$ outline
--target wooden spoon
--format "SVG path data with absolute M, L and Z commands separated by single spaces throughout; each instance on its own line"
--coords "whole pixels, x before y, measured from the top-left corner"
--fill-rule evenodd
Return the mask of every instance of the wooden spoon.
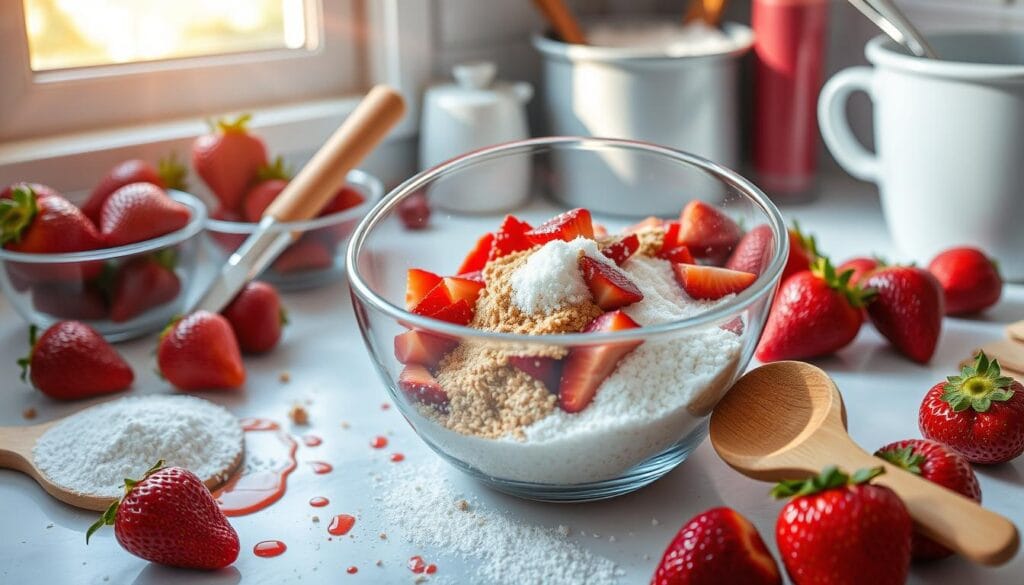
M 689 24 L 694 22 L 701 21 L 711 26 L 718 27 L 725 7 L 726 0 L 691 0 L 684 15 L 684 23 Z
M 563 42 L 573 44 L 586 44 L 586 39 L 579 24 L 572 13 L 562 0 L 533 0 L 534 4 L 544 16 L 554 31 Z
M 0 469 L 5 468 L 20 471 L 31 477 L 49 494 L 59 500 L 72 506 L 89 510 L 102 511 L 106 510 L 115 498 L 73 491 L 52 481 L 36 466 L 33 456 L 33 449 L 37 441 L 52 427 L 63 419 L 59 419 L 37 425 L 14 427 L 0 427 Z M 206 486 L 212 491 L 224 484 L 239 467 L 243 459 L 243 446 L 240 442 L 237 454 L 228 466 L 209 477 L 202 478 Z
M 744 475 L 766 482 L 808 477 L 833 464 L 851 472 L 857 469 L 883 466 L 886 472 L 873 481 L 892 489 L 901 497 L 920 532 L 969 559 L 982 564 L 995 565 L 1004 563 L 1014 556 L 1019 544 L 1017 529 L 1009 520 L 980 506 L 975 502 L 872 456 L 857 446 L 846 432 L 845 413 L 841 396 L 833 381 L 820 368 L 801 362 L 778 362 L 757 368 L 743 376 L 717 405 L 710 422 L 710 436 L 714 448 L 725 462 Z

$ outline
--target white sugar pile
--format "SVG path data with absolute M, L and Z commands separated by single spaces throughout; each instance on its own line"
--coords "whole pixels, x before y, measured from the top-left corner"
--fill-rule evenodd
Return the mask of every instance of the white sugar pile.
M 516 585 L 526 584 L 549 585 L 614 585 L 624 573 L 609 559 L 596 555 L 574 543 L 558 531 L 521 522 L 501 511 L 485 508 L 475 497 L 462 493 L 448 476 L 449 469 L 437 461 L 421 466 L 397 466 L 394 473 L 385 478 L 383 494 L 375 498 L 381 507 L 388 525 L 396 527 L 405 539 L 417 546 L 437 548 L 440 552 L 456 554 L 468 560 L 478 562 L 476 582 Z
M 120 496 L 124 478 L 138 478 L 158 460 L 165 459 L 166 465 L 185 467 L 204 480 L 228 468 L 243 448 L 243 432 L 237 419 L 224 408 L 202 399 L 188 396 L 146 396 L 122 398 L 93 407 L 66 418 L 47 431 L 36 443 L 33 454 L 37 467 L 53 482 L 71 491 L 113 497 Z
M 605 257 L 601 252 L 596 241 L 581 237 L 570 241 L 554 240 L 547 243 L 530 256 L 522 267 L 512 274 L 511 281 L 513 292 L 512 299 L 517 308 L 527 314 L 548 314 L 564 306 L 578 304 L 591 298 L 591 293 L 582 276 L 579 266 L 580 253 L 614 266 L 613 262 Z

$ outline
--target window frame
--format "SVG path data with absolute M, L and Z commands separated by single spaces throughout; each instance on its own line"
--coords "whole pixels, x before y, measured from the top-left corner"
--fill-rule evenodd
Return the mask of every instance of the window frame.
M 405 96 L 409 106 L 407 115 L 388 137 L 391 141 L 413 137 L 418 126 L 419 92 L 430 77 L 432 66 L 433 31 L 430 0 L 352 0 L 354 13 L 364 25 L 359 77 L 355 87 L 337 96 L 292 99 L 266 107 L 247 107 L 235 105 L 204 112 L 205 116 L 226 114 L 245 110 L 253 113 L 253 128 L 265 138 L 274 152 L 292 159 L 304 157 L 313 152 L 354 108 L 362 94 L 373 85 L 383 83 L 393 86 Z M 102 129 L 78 132 L 70 128 L 57 134 L 0 141 L 0 185 L 19 180 L 37 180 L 67 191 L 87 189 L 109 166 L 126 157 L 134 156 L 155 160 L 173 150 L 186 156 L 191 140 L 207 131 L 201 115 L 153 117 L 146 121 L 112 124 Z M 396 173 L 404 172 L 411 154 L 392 152 L 380 167 L 399 162 Z M 18 21 L 22 69 L 23 75 L 28 62 L 27 47 L 22 21 Z M 0 18 L 0 51 L 4 51 L 5 35 L 11 37 L 10 18 Z M 0 56 L 0 73 L 10 66 Z M 330 26 L 328 18 L 338 13 L 324 13 L 324 23 Z M 245 54 L 246 59 L 272 51 Z M 325 7 L 336 4 L 330 0 L 322 0 Z M 20 14 L 22 4 L 16 2 Z

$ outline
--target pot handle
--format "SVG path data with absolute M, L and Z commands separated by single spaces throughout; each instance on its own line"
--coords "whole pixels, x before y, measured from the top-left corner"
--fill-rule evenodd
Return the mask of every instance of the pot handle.
M 853 67 L 841 71 L 830 79 L 822 89 L 818 102 L 818 122 L 825 143 L 837 162 L 851 175 L 862 180 L 876 182 L 878 175 L 878 160 L 876 155 L 863 146 L 853 133 L 850 127 L 846 112 L 846 104 L 850 95 L 857 91 L 862 91 L 873 99 L 873 81 L 874 71 L 868 67 Z

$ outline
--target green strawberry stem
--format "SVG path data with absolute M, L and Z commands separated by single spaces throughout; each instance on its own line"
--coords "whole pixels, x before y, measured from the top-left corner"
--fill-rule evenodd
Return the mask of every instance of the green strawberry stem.
M 806 496 L 841 487 L 865 484 L 885 472 L 883 467 L 866 468 L 857 471 L 851 476 L 842 471 L 836 466 L 830 466 L 823 469 L 821 473 L 806 479 L 794 480 L 786 480 L 779 483 L 772 489 L 771 496 L 778 499 L 796 496 Z
M 112 503 L 96 522 L 88 528 L 86 536 L 86 543 L 88 546 L 89 540 L 94 533 L 104 526 L 114 524 L 117 511 L 122 500 L 121 497 Z M 125 497 L 129 494 L 136 485 L 164 467 L 165 461 L 161 459 L 145 472 L 143 476 L 140 480 L 136 480 L 129 478 L 125 478 L 123 486 Z
M 20 378 L 22 381 L 26 381 L 31 363 L 31 359 L 37 340 L 38 327 L 35 324 L 29 326 L 29 354 L 19 359 L 16 362 L 21 369 Z
M 287 310 L 282 306 L 279 311 L 279 317 L 281 326 L 285 326 L 289 324 L 288 314 Z
M 18 185 L 12 190 L 10 199 L 0 199 L 0 245 L 6 245 L 7 243 L 20 241 L 24 232 L 31 224 L 38 212 L 37 196 L 33 190 L 26 185 Z
M 922 472 L 921 466 L 925 460 L 924 456 L 919 454 L 914 451 L 913 447 L 908 445 L 904 447 L 896 449 L 888 449 L 875 454 L 882 459 L 904 470 L 912 473 L 919 476 Z
M 168 156 L 159 160 L 157 168 L 158 173 L 162 180 L 166 189 L 175 189 L 184 191 L 188 189 L 186 178 L 188 170 L 182 163 L 178 161 L 176 153 L 172 151 Z
M 244 133 L 248 131 L 247 126 L 252 117 L 251 113 L 246 113 L 239 115 L 233 122 L 226 118 L 221 118 L 207 122 L 213 132 L 228 133 L 235 132 Z
M 813 261 L 811 269 L 813 274 L 825 281 L 829 287 L 843 295 L 853 308 L 862 308 L 876 296 L 876 291 L 872 289 L 865 289 L 849 282 L 854 272 L 852 268 L 837 274 L 836 270 L 828 258 L 823 256 L 819 256 Z
M 177 251 L 172 248 L 166 248 L 151 254 L 151 259 L 162 267 L 169 271 L 173 271 L 177 265 Z
M 816 241 L 813 235 L 804 233 L 801 229 L 797 220 L 794 218 L 790 230 L 797 238 L 800 243 L 802 248 L 810 254 L 811 258 L 817 259 L 816 258 L 820 257 L 817 247 Z
M 961 412 L 973 407 L 975 412 L 982 413 L 987 412 L 993 402 L 1003 402 L 1009 400 L 1015 392 L 1010 388 L 1013 378 L 1001 376 L 1001 369 L 997 359 L 990 360 L 984 352 L 979 352 L 973 366 L 964 366 L 959 376 L 949 376 L 943 388 L 942 400 L 948 403 L 954 412 Z
M 287 181 L 292 178 L 292 172 L 290 168 L 285 165 L 283 157 L 279 155 L 270 163 L 259 168 L 257 172 L 257 181 L 262 181 L 275 179 L 279 179 Z

